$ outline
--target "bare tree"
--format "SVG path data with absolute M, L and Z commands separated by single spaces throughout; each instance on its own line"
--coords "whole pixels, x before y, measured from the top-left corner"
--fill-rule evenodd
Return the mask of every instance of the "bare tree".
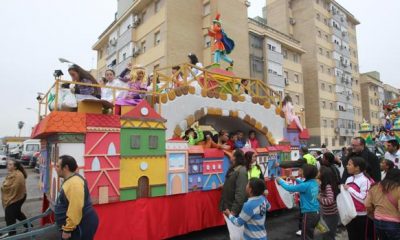
M 21 134 L 22 128 L 23 128 L 25 123 L 23 121 L 19 121 L 18 123 L 19 135 L 20 138 Z

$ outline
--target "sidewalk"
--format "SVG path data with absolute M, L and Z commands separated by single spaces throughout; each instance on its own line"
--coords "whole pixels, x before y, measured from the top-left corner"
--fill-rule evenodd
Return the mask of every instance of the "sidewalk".
M 39 174 L 34 172 L 33 169 L 24 169 L 27 171 L 28 177 L 26 180 L 27 195 L 27 199 L 23 205 L 22 210 L 28 218 L 37 215 L 41 213 L 42 201 L 42 195 L 40 191 L 38 186 L 39 180 Z M 0 227 L 6 226 L 5 225 L 4 214 L 4 210 L 1 206 L 0 209 Z M 4 180 L 7 173 L 7 169 L 0 169 L 0 182 L 1 184 Z M 0 191 L 0 195 L 1 197 L 1 193 Z

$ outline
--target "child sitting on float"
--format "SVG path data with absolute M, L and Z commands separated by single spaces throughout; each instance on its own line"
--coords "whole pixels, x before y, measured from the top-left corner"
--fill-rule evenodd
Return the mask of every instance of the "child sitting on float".
M 196 145 L 199 143 L 204 140 L 204 132 L 201 130 L 197 128 L 190 128 L 186 130 L 183 139 L 184 140 L 188 141 L 189 145 L 194 146 L 192 145 Z
M 144 94 L 140 94 L 140 91 L 144 91 L 147 90 L 146 77 L 146 73 L 144 68 L 140 66 L 136 66 L 132 71 L 131 75 L 131 79 L 128 83 L 128 87 L 130 90 L 123 96 L 117 99 L 115 103 L 115 112 L 118 116 L 120 113 L 121 106 L 136 106 L 142 99 Z
M 303 131 L 303 128 L 300 122 L 299 116 L 295 115 L 291 97 L 288 95 L 286 95 L 283 100 L 282 103 L 282 110 L 284 114 L 286 119 L 287 125 L 290 125 L 292 121 L 294 121 L 296 125 L 301 132 Z

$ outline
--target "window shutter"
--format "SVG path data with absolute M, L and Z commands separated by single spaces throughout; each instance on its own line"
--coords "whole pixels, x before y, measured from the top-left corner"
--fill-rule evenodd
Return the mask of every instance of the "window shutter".
M 157 149 L 158 147 L 158 136 L 149 136 L 149 148 L 152 149 Z
M 132 135 L 131 138 L 131 148 L 134 149 L 140 149 L 140 135 Z

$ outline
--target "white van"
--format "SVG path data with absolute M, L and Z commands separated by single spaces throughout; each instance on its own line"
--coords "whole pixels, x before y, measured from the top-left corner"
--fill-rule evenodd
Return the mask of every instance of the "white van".
M 23 146 L 21 159 L 21 163 L 28 165 L 32 157 L 35 153 L 40 151 L 40 140 L 38 139 L 30 139 L 23 142 Z

